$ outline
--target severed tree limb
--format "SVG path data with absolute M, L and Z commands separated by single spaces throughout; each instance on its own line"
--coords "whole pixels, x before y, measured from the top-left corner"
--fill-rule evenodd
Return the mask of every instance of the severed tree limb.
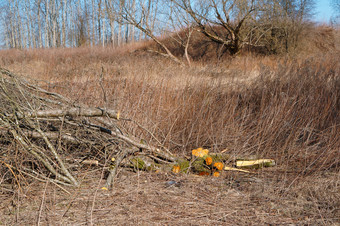
M 57 117 L 69 116 L 72 117 L 100 117 L 107 116 L 111 118 L 118 119 L 118 112 L 117 112 L 113 110 L 106 110 L 98 108 L 97 108 L 72 107 L 74 108 L 62 109 L 56 109 L 44 110 L 32 112 L 27 112 L 21 113 L 17 112 L 16 115 L 18 119 L 29 118 L 38 117 L 36 118 Z M 7 117 L 14 116 L 8 114 Z
M 48 160 L 44 158 L 38 153 L 27 143 L 23 137 L 19 135 L 15 129 L 13 129 L 9 122 L 7 122 L 0 118 L 0 123 L 6 127 L 10 129 L 9 130 L 13 136 L 28 152 L 34 156 L 40 161 L 41 161 L 46 168 L 54 175 L 55 175 L 58 180 L 61 180 L 72 184 L 76 186 L 80 185 L 79 184 L 66 168 L 57 152 L 46 136 L 39 128 L 35 128 L 37 131 L 42 137 L 55 158 L 58 162 L 61 169 L 64 174 L 64 175 L 61 174 L 57 172 L 57 171 L 51 164 Z M 32 121 L 31 124 L 33 124 Z
M 132 145 L 141 149 L 145 150 L 151 154 L 161 158 L 172 162 L 176 161 L 175 158 L 155 147 L 148 145 L 143 144 L 135 141 L 130 138 L 123 135 L 117 133 L 113 131 L 111 131 L 111 134 L 114 136 L 118 137 L 118 138 L 127 142 Z
M 25 171 L 21 170 L 15 167 L 12 167 L 17 170 L 21 173 L 31 177 L 39 181 L 44 182 L 49 181 L 51 182 L 69 194 L 71 194 L 68 191 L 61 186 L 60 185 L 68 186 L 72 186 L 72 184 L 63 182 L 63 181 L 55 179 L 52 179 L 40 174 L 37 172 L 31 169 L 24 167 L 22 168 L 25 170 Z M 29 174 L 32 173 L 33 175 Z M 31 172 L 29 173 L 26 173 L 28 172 Z
M 78 186 L 79 186 L 79 184 L 77 180 L 73 177 L 69 171 L 65 166 L 61 158 L 55 148 L 51 143 L 47 137 L 44 133 L 40 128 L 35 128 L 40 135 L 41 133 L 42 138 L 45 142 L 50 150 L 57 161 L 61 169 L 61 170 L 68 179 L 69 177 L 69 179 L 73 185 Z
M 175 162 L 176 160 L 172 155 L 170 151 L 169 152 L 166 148 L 162 148 L 166 150 L 164 152 L 160 149 L 150 145 L 139 143 L 141 142 L 136 141 L 136 138 L 131 138 L 124 135 L 118 131 L 114 131 L 104 127 L 88 123 L 86 124 L 89 126 L 94 127 L 98 129 L 102 132 L 109 134 L 128 143 L 129 144 L 134 146 L 140 149 L 144 150 L 150 154 L 155 155 L 155 156 L 171 162 Z M 107 126 L 111 127 L 111 125 L 107 122 L 103 120 L 97 119 L 100 123 L 102 123 Z
M 145 144 L 135 141 L 135 140 L 124 135 L 111 130 L 97 125 L 89 124 L 87 125 L 97 128 L 102 132 L 104 132 L 120 139 L 128 143 L 129 144 L 134 146 L 140 149 L 144 150 L 149 153 L 156 156 L 157 157 L 173 162 L 177 160 L 172 156 L 170 154 L 166 153 L 158 148 Z
M 108 190 L 106 189 L 111 189 L 114 183 L 114 180 L 117 174 L 117 171 L 119 166 L 122 161 L 127 155 L 132 154 L 139 151 L 138 149 L 124 149 L 117 157 L 114 162 L 114 165 L 110 167 L 109 171 L 109 175 L 106 181 L 106 183 L 104 187 L 101 189 Z
M 21 136 L 17 134 L 17 132 L 13 129 L 10 130 L 10 131 L 14 137 L 24 148 L 26 150 L 31 154 L 37 158 L 54 176 L 55 174 L 56 179 L 59 180 L 64 181 L 68 183 L 72 183 L 72 182 L 68 177 L 64 176 L 57 172 L 55 168 L 45 159 L 43 158 L 28 145 Z
M 70 143 L 77 144 L 79 144 L 80 141 L 77 139 L 69 135 L 65 134 L 61 134 L 61 135 L 57 133 L 53 132 L 45 132 L 45 135 L 50 139 L 55 140 L 59 138 L 59 137 L 64 140 Z M 28 131 L 24 132 L 23 130 L 23 135 L 27 136 L 25 137 L 36 138 L 42 138 L 41 134 L 37 132 L 33 131 Z M 0 130 L 0 135 L 8 135 L 8 131 L 4 130 Z
M 156 161 L 157 162 L 161 162 L 167 164 L 170 162 L 166 161 L 161 158 L 155 156 L 151 154 L 148 154 L 147 156 L 152 159 Z

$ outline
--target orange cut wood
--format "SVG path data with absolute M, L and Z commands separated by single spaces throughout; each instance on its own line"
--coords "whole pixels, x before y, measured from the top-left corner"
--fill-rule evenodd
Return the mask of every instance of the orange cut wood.
M 215 168 L 219 170 L 222 170 L 224 165 L 223 164 L 222 162 L 216 162 L 214 165 Z
M 198 148 L 193 150 L 192 151 L 192 155 L 197 157 L 201 157 L 201 158 L 207 155 L 208 155 L 209 151 L 208 149 Z
M 180 166 L 179 165 L 175 165 L 174 167 L 173 165 L 172 172 L 177 173 L 181 172 L 180 171 Z
M 198 173 L 200 174 L 197 175 L 202 176 L 208 176 L 210 174 L 207 172 L 202 172 L 204 171 Z
M 213 161 L 213 160 L 210 156 L 205 159 L 206 165 L 211 165 Z
M 220 172 L 214 172 L 213 175 L 213 177 L 219 177 L 220 176 Z

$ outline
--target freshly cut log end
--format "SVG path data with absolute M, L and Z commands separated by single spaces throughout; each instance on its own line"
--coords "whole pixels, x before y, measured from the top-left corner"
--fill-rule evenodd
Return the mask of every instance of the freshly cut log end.
M 236 167 L 239 168 L 258 168 L 267 167 L 271 167 L 276 165 L 275 161 L 271 159 L 259 159 L 257 160 L 240 160 L 236 161 Z

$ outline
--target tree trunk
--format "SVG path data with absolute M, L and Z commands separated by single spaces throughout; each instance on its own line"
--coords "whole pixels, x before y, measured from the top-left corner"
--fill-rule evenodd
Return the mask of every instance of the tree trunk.
M 38 20 L 38 42 L 39 48 L 42 48 L 43 46 L 42 35 L 42 31 L 41 16 L 41 0 L 38 0 L 37 2 L 38 12 L 37 16 Z
M 66 16 L 67 4 L 67 0 L 63 0 L 62 3 L 62 46 L 65 47 L 66 47 Z
M 25 8 L 26 18 L 27 16 L 26 20 L 27 36 L 28 46 L 26 47 L 30 48 L 34 48 L 33 41 L 33 35 L 31 35 L 31 26 L 30 9 L 30 3 L 26 0 L 25 1 Z
M 129 31 L 130 35 L 130 41 L 133 43 L 135 40 L 135 28 L 134 26 L 130 26 L 130 33 Z M 136 4 L 135 0 L 132 0 L 132 7 L 131 7 L 133 12 L 134 12 L 135 15 L 136 8 Z
M 9 21 L 10 25 L 10 34 L 11 32 L 10 38 L 11 46 L 12 48 L 16 48 L 15 31 L 16 28 L 15 27 L 14 20 L 15 22 L 15 16 L 13 11 L 12 2 L 12 1 L 9 2 L 10 6 L 9 10 L 10 18 L 9 17 L 10 23 Z M 13 20 L 11 19 L 14 18 Z
M 95 44 L 95 32 L 96 34 L 95 29 L 95 25 L 96 27 L 95 22 L 95 7 L 94 0 L 92 0 L 92 38 L 91 43 L 93 47 Z
M 49 48 L 50 47 L 49 43 L 50 39 L 49 30 L 50 29 L 49 24 L 49 0 L 46 0 L 45 11 L 45 48 Z

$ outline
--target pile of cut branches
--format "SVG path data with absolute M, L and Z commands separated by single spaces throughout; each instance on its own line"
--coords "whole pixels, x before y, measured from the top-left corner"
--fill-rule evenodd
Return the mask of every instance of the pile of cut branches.
M 111 188 L 119 165 L 134 166 L 133 161 L 129 165 L 123 161 L 132 157 L 136 160 L 135 164 L 139 162 L 137 156 L 150 159 L 154 163 L 161 162 L 170 163 L 176 160 L 165 147 L 156 147 L 140 141 L 141 140 L 128 134 L 120 121 L 134 121 L 130 119 L 123 119 L 116 110 L 85 106 L 75 102 L 59 94 L 51 92 L 29 82 L 25 79 L 12 73 L 6 69 L 0 68 L 0 164 L 1 180 L 5 180 L 7 176 L 18 181 L 22 177 L 28 176 L 38 180 L 44 181 L 48 180 L 59 184 L 75 186 L 79 185 L 72 166 L 65 161 L 71 155 L 74 160 L 75 156 L 81 158 L 81 162 L 94 156 L 101 158 L 114 160 L 109 168 L 109 174 L 105 187 Z

